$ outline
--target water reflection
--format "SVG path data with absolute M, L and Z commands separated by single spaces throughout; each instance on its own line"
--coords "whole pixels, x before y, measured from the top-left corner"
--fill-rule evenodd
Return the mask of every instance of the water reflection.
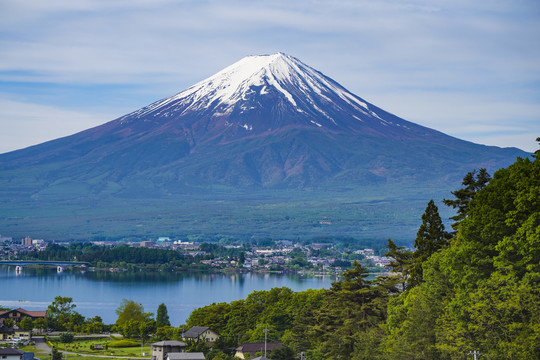
M 301 284 L 315 276 L 302 274 L 264 273 L 240 273 L 232 272 L 228 273 L 208 272 L 171 272 L 149 271 L 124 271 L 92 270 L 85 268 L 70 268 L 66 267 L 60 270 L 56 267 L 37 267 L 31 266 L 17 267 L 4 265 L 0 265 L 0 279 L 14 276 L 27 277 L 40 279 L 53 278 L 64 275 L 77 279 L 84 279 L 88 281 L 111 282 L 123 283 L 127 282 L 150 283 L 174 283 L 183 281 L 188 279 L 197 283 L 211 283 L 228 279 L 232 284 L 243 286 L 247 279 L 257 280 L 267 282 L 281 283 L 285 278 L 287 283 L 291 284 Z M 338 277 L 326 275 L 320 275 L 315 277 L 321 279 L 326 282 L 330 279 L 335 282 Z
M 259 273 L 221 273 L 187 272 L 179 273 L 139 271 L 133 272 L 92 271 L 74 268 L 66 268 L 59 274 L 56 268 L 26 267 L 17 275 L 15 267 L 0 266 L 0 305 L 11 307 L 22 307 L 28 310 L 44 310 L 56 296 L 72 297 L 77 306 L 77 311 L 88 317 L 99 315 L 108 323 L 113 323 L 116 319 L 115 311 L 123 298 L 132 299 L 143 304 L 146 311 L 155 312 L 160 303 L 165 303 L 169 309 L 169 314 L 173 323 L 181 325 L 194 309 L 215 302 L 229 302 L 245 298 L 254 291 L 267 290 L 276 287 L 287 287 L 294 291 L 301 291 L 309 289 L 329 288 L 336 278 L 327 276 L 308 276 L 295 274 Z M 13 290 L 8 292 L 1 290 L 6 288 Z

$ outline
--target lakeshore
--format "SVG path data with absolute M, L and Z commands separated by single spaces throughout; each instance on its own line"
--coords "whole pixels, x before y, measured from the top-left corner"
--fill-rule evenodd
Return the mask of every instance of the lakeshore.
M 115 272 L 107 271 L 65 271 L 58 273 L 56 269 L 38 268 L 26 268 L 18 275 L 13 267 L 0 266 L 0 281 L 3 287 L 12 291 L 0 294 L 0 305 L 11 308 L 23 307 L 28 310 L 45 310 L 56 296 L 72 296 L 77 311 L 84 316 L 101 316 L 104 323 L 114 323 L 117 317 L 115 312 L 123 298 L 131 299 L 143 305 L 146 311 L 155 313 L 159 304 L 166 303 L 172 323 L 176 326 L 182 325 L 193 310 L 213 303 L 228 302 L 245 298 L 253 291 L 266 290 L 276 287 L 287 287 L 295 291 L 328 288 L 338 277 L 327 275 L 316 276 L 300 274 L 235 272 L 183 272 L 177 273 L 140 271 L 136 272 L 122 271 Z

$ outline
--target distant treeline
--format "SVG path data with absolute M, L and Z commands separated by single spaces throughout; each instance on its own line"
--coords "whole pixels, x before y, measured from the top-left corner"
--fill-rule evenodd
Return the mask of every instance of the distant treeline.
M 179 266 L 201 262 L 197 257 L 184 255 L 177 251 L 172 250 L 137 247 L 132 247 L 125 245 L 120 245 L 112 247 L 108 246 L 99 246 L 88 243 L 82 243 L 78 242 L 65 246 L 57 244 L 49 244 L 44 251 L 36 251 L 26 254 L 25 258 L 48 261 L 57 260 L 66 261 L 81 261 L 91 263 L 95 265 L 99 262 L 107 264 L 116 264 L 120 263 L 153 265 L 164 264 L 171 264 Z

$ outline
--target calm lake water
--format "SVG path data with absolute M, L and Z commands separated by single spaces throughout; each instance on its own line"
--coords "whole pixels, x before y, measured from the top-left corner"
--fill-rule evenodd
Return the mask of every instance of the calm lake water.
M 0 266 L 0 306 L 15 308 L 21 307 L 27 310 L 46 310 L 47 306 L 53 301 L 55 296 L 72 297 L 77 311 L 86 317 L 100 315 L 105 323 L 114 323 L 117 317 L 115 312 L 124 298 L 141 303 L 146 311 L 156 313 L 158 305 L 165 302 L 172 326 L 184 324 L 192 310 L 216 302 L 228 302 L 245 298 L 254 290 L 268 290 L 275 287 L 287 287 L 295 291 L 311 289 L 329 288 L 336 278 L 328 276 L 311 276 L 272 274 L 237 274 L 181 273 L 177 274 L 149 272 L 129 273 L 114 273 L 103 271 L 90 272 L 68 271 L 57 273 L 55 269 L 24 268 L 21 274 L 16 274 L 14 267 Z

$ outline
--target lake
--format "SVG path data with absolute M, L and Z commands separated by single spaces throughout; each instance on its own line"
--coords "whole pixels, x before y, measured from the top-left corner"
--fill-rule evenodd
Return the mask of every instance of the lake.
M 156 313 L 159 304 L 164 303 L 167 307 L 171 325 L 176 326 L 183 324 L 194 309 L 216 302 L 229 302 L 245 298 L 254 290 L 268 290 L 275 287 L 287 287 L 295 291 L 303 291 L 309 289 L 329 288 L 336 277 L 330 276 L 307 276 L 295 274 L 215 273 L 178 273 L 144 272 L 130 273 L 124 272 L 90 271 L 83 272 L 76 270 L 59 273 L 54 269 L 40 268 L 24 268 L 20 274 L 15 273 L 15 268 L 2 265 L 0 269 L 0 306 L 11 308 L 22 308 L 28 310 L 46 310 L 47 306 L 53 301 L 55 296 L 72 297 L 77 311 L 86 317 L 100 315 L 106 324 L 113 324 L 118 316 L 114 313 L 124 298 L 141 303 L 145 311 Z

